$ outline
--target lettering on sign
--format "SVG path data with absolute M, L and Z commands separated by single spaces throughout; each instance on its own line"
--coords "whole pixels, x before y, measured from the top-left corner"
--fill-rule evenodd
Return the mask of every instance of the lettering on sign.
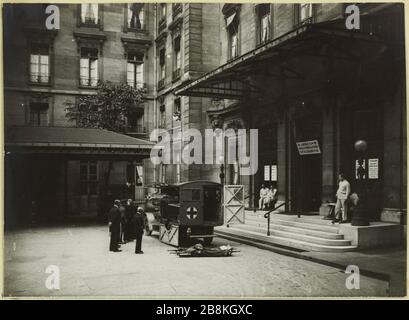
M 378 179 L 379 177 L 379 159 L 375 158 L 376 159 L 368 159 L 368 178 L 371 179 Z
M 300 155 L 320 154 L 321 153 L 319 145 L 318 140 L 313 140 L 309 141 L 297 142 L 296 144 Z
M 269 181 L 270 179 L 270 167 L 269 165 L 265 165 L 264 168 L 264 181 Z
M 277 165 L 272 165 L 271 168 L 271 181 L 277 181 Z

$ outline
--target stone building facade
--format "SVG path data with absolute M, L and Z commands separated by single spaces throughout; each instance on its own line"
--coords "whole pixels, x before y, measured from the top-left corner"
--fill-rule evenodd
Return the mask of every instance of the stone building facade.
M 116 83 L 127 83 L 133 87 L 146 87 L 146 101 L 142 106 L 138 106 L 132 116 L 127 119 L 126 135 L 141 139 L 148 139 L 148 133 L 154 128 L 154 99 L 156 92 L 156 81 L 154 67 L 155 4 L 58 4 L 59 29 L 48 30 L 45 25 L 47 4 L 10 4 L 3 7 L 4 27 L 4 119 L 6 134 L 8 129 L 13 127 L 54 128 L 75 127 L 76 123 L 67 120 L 65 107 L 69 104 L 75 104 L 81 95 L 95 94 L 98 79 Z M 97 211 L 101 185 L 108 170 L 111 172 L 109 182 L 113 196 L 122 196 L 120 191 L 127 181 L 141 186 L 144 182 L 143 157 L 131 156 L 126 159 L 116 159 L 109 170 L 110 160 L 96 156 L 102 152 L 96 151 L 89 156 L 61 159 L 52 161 L 48 154 L 36 161 L 29 161 L 30 156 L 25 156 L 29 164 L 21 166 L 31 172 L 22 173 L 22 184 L 32 184 L 30 189 L 39 190 L 38 195 L 31 196 L 25 210 L 35 205 L 42 207 L 37 211 L 54 211 L 53 215 L 89 214 L 93 215 Z M 60 139 L 51 134 L 50 139 Z M 38 203 L 51 202 L 43 206 Z M 37 172 L 38 176 L 33 176 L 33 171 Z M 145 153 L 144 158 L 150 155 Z
M 147 139 L 154 128 L 162 128 L 174 133 L 193 128 L 203 131 L 208 128 L 259 129 L 258 172 L 252 176 L 241 175 L 239 166 L 225 163 L 224 184 L 244 184 L 247 207 L 257 206 L 260 184 L 277 185 L 279 200 L 287 211 L 318 212 L 334 199 L 338 173 L 345 172 L 354 190 L 356 186 L 356 160 L 361 156 L 354 149 L 355 140 L 367 140 L 366 175 L 371 170 L 371 179 L 366 179 L 371 198 L 372 220 L 402 221 L 406 211 L 406 121 L 402 6 L 395 4 L 360 4 L 360 30 L 348 30 L 345 25 L 346 4 L 295 4 L 151 3 L 132 7 L 128 4 L 60 5 L 60 30 L 44 30 L 45 7 L 41 5 L 7 5 L 4 10 L 5 94 L 5 126 L 24 125 L 70 126 L 65 117 L 64 102 L 75 100 L 78 95 L 93 93 L 92 82 L 97 73 L 99 79 L 145 85 L 147 89 L 147 102 L 130 123 L 129 135 Z M 129 159 L 115 162 L 111 183 L 121 185 L 127 180 L 142 176 L 144 186 L 157 182 L 175 182 L 201 179 L 219 181 L 220 165 L 154 165 L 145 157 L 129 163 Z M 71 180 L 71 212 L 92 211 L 96 206 L 81 210 L 81 203 L 95 204 L 95 195 L 78 196 L 80 162 L 71 163 L 68 176 Z M 301 155 L 296 143 L 316 141 L 320 153 Z M 34 69 L 41 75 L 42 66 L 48 70 L 49 79 L 30 81 L 30 58 Z M 98 161 L 100 180 L 107 168 L 107 161 Z
M 220 45 L 220 66 L 192 82 L 178 87 L 175 93 L 183 97 L 206 97 L 211 99 L 206 107 L 208 116 L 216 120 L 220 128 L 259 128 L 259 153 L 258 173 L 253 176 L 242 176 L 235 165 L 227 166 L 225 182 L 244 184 L 249 208 L 257 206 L 258 192 L 262 183 L 277 186 L 279 201 L 285 203 L 283 210 L 307 213 L 325 211 L 326 203 L 334 201 L 337 185 L 338 173 L 343 172 L 351 183 L 352 191 L 360 193 L 357 174 L 358 160 L 364 158 L 365 175 L 364 180 L 371 220 L 404 222 L 406 213 L 406 116 L 403 38 L 403 9 L 401 5 L 377 4 L 363 4 L 359 6 L 360 27 L 357 31 L 346 28 L 346 4 L 226 4 L 220 7 L 219 18 L 220 31 L 217 35 Z M 318 145 L 318 151 L 305 153 L 296 145 L 303 142 Z M 362 139 L 368 143 L 364 155 L 354 149 L 355 142 Z

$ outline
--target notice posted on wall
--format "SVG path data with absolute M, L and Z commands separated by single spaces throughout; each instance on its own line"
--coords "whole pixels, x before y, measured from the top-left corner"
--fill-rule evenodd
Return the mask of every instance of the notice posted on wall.
M 277 181 L 277 165 L 272 165 L 271 168 L 271 181 Z
M 366 179 L 366 160 L 364 159 L 360 159 L 355 161 L 355 176 L 356 174 L 355 178 L 358 180 Z
M 377 158 L 373 159 L 368 159 L 368 179 L 378 179 L 379 177 L 379 159 Z
M 310 141 L 297 142 L 296 144 L 300 155 L 301 155 L 321 154 L 318 140 L 312 140 Z
M 264 168 L 264 181 L 270 181 L 270 167 L 269 165 L 265 165 Z

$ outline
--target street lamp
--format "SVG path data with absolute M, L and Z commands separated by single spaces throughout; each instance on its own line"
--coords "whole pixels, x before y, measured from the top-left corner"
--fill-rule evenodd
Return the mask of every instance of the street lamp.
M 358 161 L 358 166 L 356 169 L 356 173 L 357 185 L 359 200 L 357 206 L 354 211 L 353 217 L 351 223 L 352 226 L 365 226 L 369 225 L 367 214 L 367 201 L 366 174 L 364 166 L 365 156 L 365 152 L 367 149 L 367 142 L 364 140 L 359 140 L 355 142 L 354 147 L 357 152 L 359 156 Z
M 224 169 L 224 156 L 221 155 L 219 158 L 220 166 L 220 172 L 219 176 L 220 178 L 220 182 L 223 186 L 224 184 L 224 176 L 225 178 Z

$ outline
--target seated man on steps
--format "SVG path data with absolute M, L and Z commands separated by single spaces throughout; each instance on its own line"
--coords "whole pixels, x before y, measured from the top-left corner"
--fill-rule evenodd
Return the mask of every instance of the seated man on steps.
M 260 192 L 259 205 L 259 209 L 264 209 L 266 205 L 268 193 L 268 187 L 267 189 L 263 183 L 261 186 Z

